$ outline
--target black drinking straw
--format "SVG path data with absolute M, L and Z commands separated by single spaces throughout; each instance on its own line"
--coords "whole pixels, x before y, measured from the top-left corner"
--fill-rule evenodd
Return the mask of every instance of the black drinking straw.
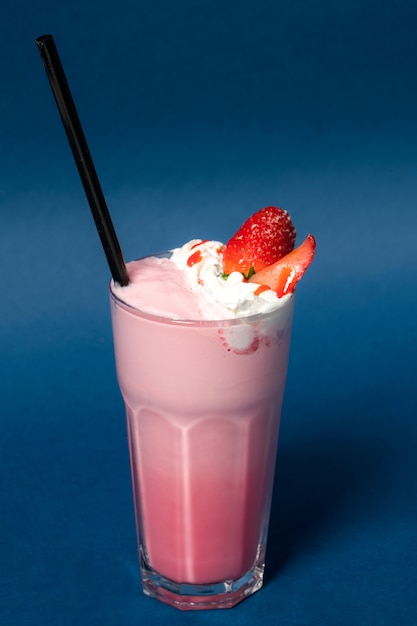
M 52 35 L 44 35 L 36 39 L 36 43 L 43 61 L 45 68 L 68 139 L 73 155 L 96 225 L 114 281 L 125 287 L 129 283 L 129 279 L 125 263 L 101 187 L 82 128 L 64 71 Z

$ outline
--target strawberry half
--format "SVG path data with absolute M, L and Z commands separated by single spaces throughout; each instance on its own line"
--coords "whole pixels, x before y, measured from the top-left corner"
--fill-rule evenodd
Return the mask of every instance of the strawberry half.
M 281 208 L 270 206 L 258 211 L 245 222 L 227 244 L 223 256 L 223 267 L 225 275 L 235 271 L 242 272 L 246 277 L 252 272 L 258 272 L 264 268 L 273 264 L 294 249 L 296 234 L 294 226 L 288 213 Z
M 251 282 L 269 287 L 277 293 L 278 297 L 285 295 L 294 291 L 296 284 L 302 277 L 314 258 L 316 243 L 313 235 L 309 234 L 302 244 L 293 250 L 284 257 L 250 277 L 248 282 Z

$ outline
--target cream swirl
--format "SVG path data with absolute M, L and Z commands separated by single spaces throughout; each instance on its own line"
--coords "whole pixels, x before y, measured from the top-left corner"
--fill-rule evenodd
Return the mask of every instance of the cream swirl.
M 239 272 L 232 272 L 228 277 L 224 277 L 222 261 L 225 246 L 220 242 L 195 239 L 172 251 L 171 261 L 183 272 L 187 286 L 190 290 L 200 295 L 204 292 L 205 300 L 209 307 L 210 301 L 222 310 L 226 317 L 240 317 L 262 313 L 267 313 L 279 307 L 289 296 L 279 299 L 274 291 L 270 289 L 262 291 L 259 284 L 246 282 L 243 275 Z M 209 310 L 201 312 L 209 315 L 213 313 Z

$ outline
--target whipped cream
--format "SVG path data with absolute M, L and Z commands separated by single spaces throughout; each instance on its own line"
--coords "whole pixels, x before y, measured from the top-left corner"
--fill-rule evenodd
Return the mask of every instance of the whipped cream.
M 172 255 L 170 259 L 183 274 L 186 286 L 200 298 L 202 317 L 209 319 L 216 319 L 242 317 L 271 312 L 284 304 L 292 295 L 287 295 L 281 298 L 271 289 L 255 294 L 259 288 L 259 284 L 246 282 L 241 272 L 232 272 L 228 277 L 224 277 L 222 260 L 225 247 L 223 243 L 216 241 L 206 241 L 198 239 L 194 239 L 180 247 L 172 250 Z
M 223 272 L 223 254 L 225 247 L 222 242 L 194 239 L 179 248 L 175 248 L 167 254 L 148 257 L 127 263 L 130 282 L 125 288 L 112 281 L 111 290 L 119 300 L 146 313 L 176 320 L 210 320 L 214 321 L 248 317 L 253 315 L 266 314 L 281 308 L 292 298 L 292 294 L 279 298 L 272 289 L 262 290 L 259 284 L 247 282 L 240 272 L 233 272 L 226 277 Z

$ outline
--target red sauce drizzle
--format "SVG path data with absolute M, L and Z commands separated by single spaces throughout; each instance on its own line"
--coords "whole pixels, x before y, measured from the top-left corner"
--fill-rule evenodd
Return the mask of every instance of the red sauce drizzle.
M 194 248 L 199 246 L 207 242 L 209 240 L 203 240 L 201 241 L 196 243 L 192 246 L 191 246 L 190 250 L 194 249 Z
M 266 285 L 261 285 L 254 291 L 254 295 L 258 296 L 263 292 L 270 289 L 270 287 Z
M 198 250 L 190 256 L 187 261 L 187 265 L 190 267 L 199 262 L 202 260 L 202 255 L 200 250 Z

